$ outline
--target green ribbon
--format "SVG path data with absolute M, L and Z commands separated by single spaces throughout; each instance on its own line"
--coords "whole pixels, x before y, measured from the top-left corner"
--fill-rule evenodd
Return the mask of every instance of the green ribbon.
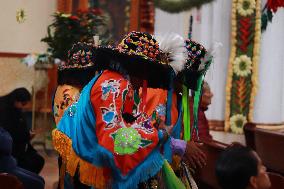
M 184 139 L 185 141 L 189 141 L 191 137 L 190 119 L 189 100 L 189 96 L 188 91 L 189 91 L 187 87 L 184 84 L 182 87 L 182 103 L 183 115 L 184 131 Z
M 203 74 L 202 76 L 200 76 L 197 82 L 197 90 L 195 92 L 194 97 L 193 112 L 194 122 L 194 126 L 192 132 L 195 130 L 196 132 L 197 138 L 199 141 L 198 125 L 198 112 L 200 101 L 202 87 L 204 76 Z

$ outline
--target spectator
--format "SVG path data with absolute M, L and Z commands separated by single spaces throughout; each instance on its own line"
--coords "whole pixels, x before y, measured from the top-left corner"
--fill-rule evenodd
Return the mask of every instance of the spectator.
M 44 183 L 44 179 L 38 175 L 34 173 L 27 170 L 21 168 L 16 165 L 16 160 L 11 156 L 13 141 L 10 135 L 7 131 L 0 127 L 0 172 L 3 172 L 11 174 L 17 177 L 23 184 L 25 188 L 30 189 L 30 188 L 37 189 L 43 189 L 45 184 Z
M 204 81 L 202 93 L 201 97 L 200 104 L 198 112 L 198 133 L 199 139 L 203 140 L 210 139 L 208 140 L 212 139 L 212 137 L 209 132 L 209 124 L 205 114 L 205 110 L 206 112 L 208 110 L 208 106 L 211 104 L 211 100 L 213 96 L 213 94 L 207 82 L 205 81 Z M 190 109 L 191 111 L 191 127 L 193 127 L 193 99 L 191 99 L 190 103 L 191 107 Z M 192 136 L 192 140 L 197 141 L 198 139 L 196 135 L 196 132 L 194 132 Z
M 230 147 L 223 152 L 217 161 L 216 166 L 216 173 L 217 179 L 222 189 L 266 189 L 270 188 L 271 184 L 268 176 L 266 172 L 266 167 L 262 163 L 261 159 L 259 157 L 256 152 L 247 147 L 241 146 L 234 146 Z
M 27 89 L 23 88 L 17 88 L 6 96 L 0 97 L 0 126 L 9 132 L 13 140 L 13 146 L 12 155 L 16 158 L 19 167 L 23 168 L 38 174 L 42 169 L 44 165 L 44 159 L 37 152 L 30 143 L 31 138 L 33 137 L 35 133 L 31 132 L 28 127 L 23 115 L 22 110 L 25 106 L 31 99 L 31 95 Z

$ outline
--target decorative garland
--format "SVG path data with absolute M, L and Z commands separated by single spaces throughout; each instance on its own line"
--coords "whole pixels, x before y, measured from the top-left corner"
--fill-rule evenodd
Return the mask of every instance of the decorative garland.
M 200 7 L 204 4 L 212 2 L 214 0 L 155 0 L 154 2 L 156 7 L 157 7 L 167 12 L 174 13 L 176 13 L 191 9 L 191 8 Z
M 231 44 L 232 44 L 228 70 L 228 74 L 226 92 L 226 101 L 225 124 L 225 131 L 229 131 L 231 129 L 232 132 L 240 134 L 243 133 L 243 127 L 245 123 L 252 120 L 254 98 L 256 94 L 257 88 L 259 53 L 261 30 L 261 19 L 260 0 L 233 0 L 232 9 L 232 25 Z
M 266 30 L 268 23 L 268 22 L 272 22 L 273 14 L 275 14 L 279 8 L 284 7 L 284 1 L 282 0 L 268 0 L 263 10 L 262 11 L 261 22 L 262 20 L 261 28 L 262 32 Z

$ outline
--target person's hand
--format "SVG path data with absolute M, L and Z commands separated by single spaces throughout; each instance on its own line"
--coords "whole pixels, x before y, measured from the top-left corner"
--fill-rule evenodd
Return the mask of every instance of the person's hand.
M 35 137 L 36 133 L 35 131 L 31 130 L 30 131 L 30 139 L 33 139 Z
M 184 159 L 187 164 L 192 168 L 195 169 L 199 167 L 200 168 L 204 167 L 206 164 L 206 156 L 204 152 L 200 149 L 200 145 L 201 147 L 202 145 L 203 144 L 192 141 L 190 141 L 187 143 L 186 150 L 184 155 Z
M 171 126 L 166 125 L 164 121 L 160 121 L 158 128 L 159 129 L 165 130 L 168 134 L 170 136 L 172 132 L 174 126 L 173 125 L 169 125 Z

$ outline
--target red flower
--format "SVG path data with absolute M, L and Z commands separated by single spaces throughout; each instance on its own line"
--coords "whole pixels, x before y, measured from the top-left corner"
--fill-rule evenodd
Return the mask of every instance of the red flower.
M 78 14 L 87 13 L 89 11 L 84 9 L 85 10 L 82 9 L 78 9 L 77 12 Z
M 94 14 L 97 15 L 102 15 L 103 13 L 102 9 L 98 8 L 94 8 L 90 11 Z
M 268 9 L 274 11 L 272 12 L 276 12 L 279 7 L 284 7 L 284 1 L 282 0 L 268 0 L 267 3 L 267 7 Z
M 79 17 L 73 15 L 69 17 L 71 20 L 79 20 Z

